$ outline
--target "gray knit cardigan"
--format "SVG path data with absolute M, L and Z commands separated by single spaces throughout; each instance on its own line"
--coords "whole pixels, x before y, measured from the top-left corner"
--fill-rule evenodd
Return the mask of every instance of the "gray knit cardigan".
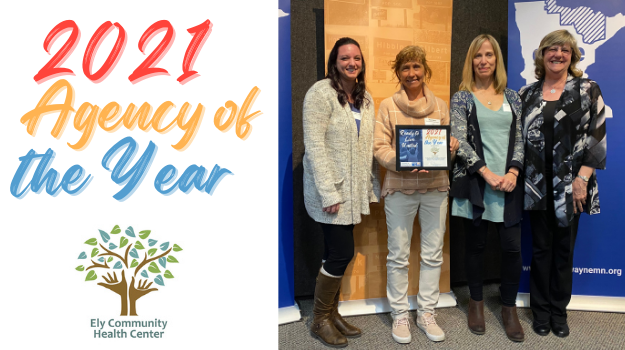
M 368 92 L 361 108 L 361 120 L 359 133 L 348 103 L 343 106 L 339 104 L 337 94 L 327 78 L 314 84 L 307 93 L 304 100 L 303 121 L 305 152 L 303 160 L 304 176 L 304 201 L 308 214 L 316 221 L 322 223 L 344 225 L 361 223 L 361 216 L 370 214 L 369 203 L 378 201 L 380 191 L 378 165 L 373 156 L 373 138 L 375 119 L 373 100 Z M 321 208 L 340 203 L 339 211 L 334 214 L 324 213 Z

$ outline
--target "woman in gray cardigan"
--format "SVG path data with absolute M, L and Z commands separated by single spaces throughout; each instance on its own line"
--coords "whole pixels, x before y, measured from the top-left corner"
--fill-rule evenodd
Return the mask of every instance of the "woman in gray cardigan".
M 359 337 L 362 331 L 343 320 L 337 311 L 342 277 L 354 253 L 353 227 L 361 221 L 361 216 L 370 214 L 369 203 L 379 201 L 379 187 L 377 165 L 373 160 L 373 135 L 375 119 L 373 101 L 365 86 L 365 63 L 358 43 L 350 38 L 341 38 L 336 43 L 329 56 L 326 79 L 319 81 L 310 88 L 305 97 L 303 115 L 305 154 L 303 159 L 304 175 L 304 199 L 308 214 L 322 226 L 325 245 L 323 264 L 318 275 L 315 291 L 314 318 L 311 328 L 311 335 L 326 345 L 334 347 L 347 347 L 347 337 Z

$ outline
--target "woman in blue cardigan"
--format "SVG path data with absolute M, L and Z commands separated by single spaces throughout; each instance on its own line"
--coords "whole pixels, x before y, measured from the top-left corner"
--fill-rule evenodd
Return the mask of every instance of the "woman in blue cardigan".
M 493 223 L 499 233 L 501 246 L 501 286 L 502 316 L 506 335 L 513 341 L 524 341 L 524 331 L 519 322 L 515 305 L 522 268 L 520 223 L 522 213 L 523 189 L 519 175 L 523 168 L 524 156 L 521 117 L 521 100 L 516 92 L 506 88 L 507 79 L 501 51 L 496 40 L 491 35 L 483 34 L 475 38 L 471 44 L 466 57 L 460 89 L 453 97 L 451 103 L 451 118 L 452 134 L 460 143 L 453 172 L 453 181 L 450 194 L 453 198 L 452 215 L 464 218 L 466 272 L 470 293 L 468 320 L 469 329 L 476 334 L 485 334 L 482 288 L 483 255 L 489 223 Z

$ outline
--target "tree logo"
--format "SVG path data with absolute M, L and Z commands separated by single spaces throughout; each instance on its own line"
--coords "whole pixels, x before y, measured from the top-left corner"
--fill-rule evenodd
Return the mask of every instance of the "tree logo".
M 125 231 L 125 235 L 120 235 L 119 244 L 113 243 L 110 235 L 116 235 L 121 233 L 120 227 L 116 224 L 110 233 L 100 230 L 101 242 L 96 238 L 90 238 L 84 243 L 95 247 L 91 250 L 90 257 L 92 265 L 87 267 L 83 265 L 76 267 L 76 271 L 88 271 L 85 281 L 95 281 L 99 277 L 94 269 L 114 270 L 112 271 L 102 271 L 101 276 L 104 281 L 97 284 L 110 290 L 121 297 L 121 316 L 137 316 L 136 302 L 141 297 L 159 289 L 150 287 L 155 283 L 160 286 L 165 286 L 163 278 L 170 279 L 174 278 L 173 274 L 167 269 L 167 264 L 178 263 L 177 259 L 169 253 L 183 251 L 181 247 L 174 243 L 171 248 L 169 242 L 161 243 L 158 247 L 150 248 L 157 245 L 158 241 L 154 239 L 147 239 L 147 249 L 144 245 L 145 241 L 151 233 L 151 229 L 140 231 L 137 239 L 133 227 L 129 226 Z M 84 250 L 77 259 L 87 259 L 87 254 Z M 131 278 L 130 285 L 126 279 L 126 270 Z M 140 251 L 144 249 L 143 258 L 140 258 Z M 165 270 L 162 275 L 158 264 Z M 120 272 L 121 279 L 118 278 L 117 272 Z M 135 287 L 135 277 L 137 277 L 137 284 Z M 108 243 L 108 249 L 104 244 Z

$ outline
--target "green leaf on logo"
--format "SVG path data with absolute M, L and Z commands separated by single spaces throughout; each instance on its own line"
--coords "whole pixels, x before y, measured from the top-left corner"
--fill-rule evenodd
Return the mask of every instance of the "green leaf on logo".
M 144 249 L 144 247 L 140 241 L 137 241 L 135 244 L 135 248 L 139 250 Z
M 169 279 L 174 278 L 173 274 L 168 270 L 166 270 L 164 274 L 164 277 Z
M 177 263 L 179 262 L 175 257 L 170 255 L 170 256 L 167 257 L 167 261 L 171 263 Z
M 157 248 L 152 248 L 154 249 L 150 249 L 148 252 L 148 255 L 151 256 L 153 256 L 157 250 Z
M 113 257 L 112 256 L 108 258 L 107 262 L 109 262 L 113 261 Z
M 95 271 L 91 270 L 93 271 L 89 271 L 88 275 L 86 277 L 85 281 L 92 281 L 97 279 L 97 275 L 96 275 Z
M 138 266 L 139 264 L 137 260 L 135 259 L 133 259 L 130 267 L 132 268 Z
M 129 242 L 127 238 L 123 236 L 120 239 L 120 248 L 124 247 Z
M 84 270 L 84 266 L 83 265 L 81 265 L 77 267 L 76 268 L 77 271 L 82 271 Z
M 155 262 L 151 262 L 149 266 L 148 270 L 153 273 L 160 273 L 160 271 L 158 267 Z
M 178 251 L 182 251 L 183 249 L 181 247 L 176 244 L 174 244 L 173 249 L 173 251 L 178 252 Z
M 115 225 L 111 232 L 109 233 L 114 234 L 119 234 L 121 231 L 120 227 L 118 226 L 120 225 Z
M 151 231 L 152 230 L 143 230 L 145 231 L 140 231 L 139 236 L 141 239 L 145 239 L 150 235 Z
M 91 257 L 95 257 L 99 252 L 99 249 L 97 248 L 93 248 L 93 249 L 91 253 Z
M 96 238 L 92 238 L 90 239 L 86 241 L 85 240 L 85 244 L 91 245 L 93 246 L 97 245 L 97 240 Z

